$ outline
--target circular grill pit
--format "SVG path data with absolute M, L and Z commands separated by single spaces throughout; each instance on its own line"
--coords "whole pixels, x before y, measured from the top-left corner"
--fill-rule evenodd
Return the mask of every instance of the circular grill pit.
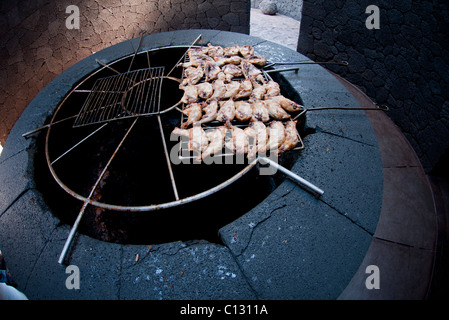
M 49 130 L 42 130 L 37 139 L 35 160 L 36 166 L 36 185 L 52 212 L 63 222 L 73 226 L 78 216 L 83 203 L 78 196 L 95 201 L 100 205 L 90 204 L 84 209 L 79 228 L 80 232 L 100 240 L 129 244 L 161 243 L 202 239 L 220 244 L 218 230 L 250 210 L 263 200 L 283 180 L 283 176 L 260 174 L 259 164 L 253 165 L 245 157 L 229 156 L 220 156 L 198 163 L 193 157 L 179 158 L 183 144 L 171 134 L 175 127 L 179 127 L 181 120 L 180 112 L 171 106 L 176 106 L 182 96 L 177 79 L 182 79 L 183 69 L 175 65 L 190 47 L 176 46 L 143 51 L 109 63 L 85 77 L 61 102 L 55 112 L 46 122 L 52 124 Z M 154 93 L 150 99 L 158 100 L 162 112 L 140 116 L 136 124 L 134 115 L 117 119 L 105 115 L 101 121 L 92 117 L 83 109 L 79 112 L 83 116 L 73 117 L 74 111 L 92 101 L 92 108 L 99 106 L 105 109 L 115 100 L 108 95 L 91 98 L 93 88 L 102 93 L 109 90 L 116 98 L 115 104 L 122 106 L 128 105 L 125 100 L 141 101 L 139 94 L 130 91 L 141 82 L 133 73 L 161 67 L 173 71 L 170 76 L 164 76 L 160 84 L 160 94 Z M 111 82 L 114 77 L 126 78 L 136 83 L 122 95 L 116 84 Z M 299 151 L 292 151 L 282 155 L 278 162 L 286 168 L 294 164 Z M 285 97 L 300 101 L 300 96 L 285 83 L 281 92 Z M 304 134 L 305 116 L 298 120 L 298 126 Z M 246 194 L 245 199 L 235 206 L 235 200 Z M 90 197 L 89 196 L 97 179 L 101 179 Z M 159 115 L 164 135 L 162 140 L 159 122 Z M 165 148 L 169 157 L 170 168 L 167 163 Z M 110 155 L 115 156 L 107 167 Z M 96 85 L 103 80 L 109 84 Z M 129 136 L 121 143 L 129 129 Z M 123 209 L 114 210 L 113 206 L 119 206 Z M 218 192 L 214 189 L 223 184 Z M 52 173 L 59 183 L 53 181 Z M 276 80 L 282 76 L 274 75 Z M 45 169 L 48 165 L 52 171 Z M 104 110 L 98 113 L 107 114 Z M 124 80 L 118 79 L 122 85 Z
M 22 135 L 46 124 L 78 113 L 88 94 L 71 92 L 81 82 L 80 90 L 90 90 L 97 78 L 115 75 L 104 63 L 122 72 L 128 71 L 129 63 L 138 48 L 132 70 L 148 66 L 148 56 L 152 67 L 163 66 L 168 71 L 198 36 L 203 35 L 199 45 L 252 45 L 257 53 L 272 62 L 311 61 L 288 48 L 257 38 L 235 33 L 209 30 L 183 30 L 151 35 L 121 43 L 96 53 L 63 72 L 36 97 L 13 128 L 2 154 L 2 167 L 14 164 L 4 181 L 12 185 L 3 195 L 2 221 L 11 226 L 1 236 L 3 253 L 15 248 L 23 259 L 8 259 L 10 269 L 21 270 L 16 277 L 30 298 L 47 299 L 57 298 L 72 299 L 268 299 L 337 298 L 352 279 L 366 254 L 376 228 L 382 202 L 382 169 L 376 136 L 363 110 L 325 110 L 308 113 L 297 126 L 306 148 L 285 153 L 279 163 L 326 191 L 321 198 L 315 197 L 279 172 L 275 175 L 260 175 L 257 165 L 227 187 L 204 198 L 171 208 L 146 212 L 115 211 L 89 205 L 64 263 L 79 266 L 82 278 L 82 287 L 78 292 L 67 290 L 64 284 L 67 276 L 57 261 L 83 202 L 70 195 L 57 184 L 49 172 L 44 148 L 48 132 L 49 158 L 53 160 L 104 124 L 94 124 L 74 128 L 64 121 L 30 135 L 26 140 Z M 138 206 L 173 201 L 173 191 L 161 140 L 158 116 L 148 115 L 139 118 L 105 173 L 93 198 L 101 202 Z M 86 196 L 135 118 L 112 121 L 51 166 L 63 182 L 79 194 Z M 352 95 L 331 75 L 318 64 L 300 65 L 299 70 L 272 74 L 285 95 L 309 108 L 334 106 L 351 108 L 360 106 Z M 208 165 L 204 164 L 173 165 L 173 172 L 177 179 L 180 199 L 217 185 L 249 164 L 239 165 Z M 164 78 L 160 106 L 174 105 L 182 94 L 176 81 Z M 169 151 L 177 141 L 170 141 L 170 133 L 180 120 L 180 113 L 174 110 L 160 115 Z M 57 110 L 65 98 L 67 103 Z

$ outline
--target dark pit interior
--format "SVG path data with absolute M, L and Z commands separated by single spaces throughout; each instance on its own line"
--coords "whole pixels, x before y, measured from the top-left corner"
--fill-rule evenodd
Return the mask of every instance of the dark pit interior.
M 100 240 L 128 244 L 154 244 L 174 241 L 205 240 L 220 244 L 218 230 L 244 214 L 266 198 L 285 178 L 280 172 L 272 176 L 260 175 L 257 165 L 242 177 L 225 188 L 202 199 L 170 208 L 144 212 L 129 212 L 108 210 L 88 205 L 77 231 Z M 175 200 L 156 116 L 144 116 L 139 119 L 117 154 L 93 195 L 93 199 L 105 203 L 133 206 L 167 203 Z M 130 118 L 110 122 L 102 129 L 51 166 L 63 183 L 75 192 L 86 197 L 117 146 L 134 119 Z M 36 186 L 43 196 L 50 210 L 63 222 L 72 226 L 84 203 L 65 192 L 53 179 L 45 159 L 45 130 L 36 137 L 36 150 L 34 157 Z M 180 199 L 209 189 L 225 181 L 244 168 L 247 164 L 181 164 L 172 166 Z M 65 121 L 51 126 L 49 138 L 49 157 L 53 160 L 103 124 L 97 124 L 73 128 L 73 121 Z M 187 47 L 163 49 L 139 53 L 134 59 L 131 70 L 164 65 L 167 73 L 184 53 Z M 88 93 L 70 92 L 56 114 L 55 121 L 78 114 Z M 161 98 L 161 110 L 176 103 L 182 97 L 182 91 L 178 89 L 178 83 L 169 79 L 164 79 Z M 170 140 L 170 133 L 180 122 L 180 112 L 175 109 L 160 116 L 169 152 L 179 142 Z M 80 81 L 80 90 L 92 88 L 94 81 L 99 78 L 114 75 L 113 71 L 106 68 L 99 68 L 97 73 L 89 75 Z M 282 85 L 282 95 L 301 103 L 301 99 L 298 94 L 279 73 L 272 73 L 273 79 Z M 294 164 L 300 151 L 288 151 L 281 157 L 280 164 L 288 168 Z M 128 70 L 132 56 L 119 60 L 110 66 L 123 73 Z M 305 135 L 305 118 L 298 123 L 299 132 Z M 182 70 L 178 67 L 171 75 L 180 78 Z

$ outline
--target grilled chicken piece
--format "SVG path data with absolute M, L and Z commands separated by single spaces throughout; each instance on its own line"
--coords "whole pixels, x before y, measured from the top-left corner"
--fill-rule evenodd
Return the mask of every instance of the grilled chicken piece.
M 245 58 L 248 58 L 254 55 L 254 48 L 250 45 L 242 45 L 244 46 L 240 46 L 239 49 L 240 54 Z
M 193 103 L 198 101 L 198 93 L 197 88 L 196 86 L 189 83 L 187 79 L 185 79 L 182 84 L 180 84 L 179 88 L 183 90 L 184 90 L 184 94 L 182 98 L 181 97 L 181 102 L 188 104 Z
M 244 77 L 253 81 L 258 81 L 265 84 L 265 80 L 262 74 L 262 71 L 260 70 L 251 63 L 245 60 L 241 62 L 241 66 Z
M 210 131 L 206 132 L 207 137 L 209 141 L 209 145 L 207 147 L 203 152 L 201 155 L 201 158 L 204 159 L 209 156 L 216 154 L 222 150 L 224 146 L 226 133 L 227 132 L 227 128 L 223 126 L 222 126 Z
M 208 48 L 202 47 L 196 47 L 194 48 L 190 48 L 187 53 L 188 56 L 190 60 L 194 59 L 198 57 L 204 56 L 208 54 Z
M 214 62 L 206 62 L 204 66 L 205 80 L 207 82 L 213 81 L 213 80 L 217 79 L 218 75 L 221 71 L 220 67 Z
M 232 136 L 230 140 L 229 141 L 225 143 L 226 147 L 230 149 L 233 153 L 238 154 L 244 154 L 248 152 L 249 146 L 249 139 L 244 130 L 235 126 L 232 126 L 231 129 Z
M 207 147 L 209 142 L 206 134 L 203 129 L 199 126 L 195 126 L 190 129 L 190 131 L 189 150 L 199 152 L 197 153 L 202 153 Z
M 270 120 L 270 118 L 268 110 L 265 106 L 264 101 L 257 101 L 253 103 L 252 104 L 252 108 L 253 112 L 252 113 L 252 117 L 251 121 L 259 121 L 266 122 Z
M 209 99 L 210 100 L 221 100 L 222 98 L 226 93 L 227 89 L 223 80 L 219 78 L 213 82 L 213 89 L 214 91 L 212 95 Z
M 268 126 L 267 131 L 268 133 L 267 150 L 273 151 L 276 150 L 281 146 L 285 139 L 285 128 L 282 122 L 280 121 L 274 121 Z
M 214 59 L 209 56 L 205 54 L 201 54 L 197 53 L 198 54 L 190 54 L 189 57 L 189 61 L 184 63 L 181 63 L 180 66 L 182 66 L 184 68 L 192 67 L 196 67 L 200 66 L 204 68 L 204 65 L 209 62 L 210 63 L 214 63 Z
M 290 115 L 282 108 L 278 102 L 272 99 L 270 99 L 264 101 L 266 107 L 267 107 L 269 114 L 273 119 L 280 120 L 284 120 L 290 118 Z
M 244 130 L 248 137 L 252 138 L 253 142 L 249 149 L 248 154 L 248 159 L 254 159 L 257 153 L 261 154 L 265 154 L 267 141 L 268 137 L 267 129 L 263 122 L 257 121 L 249 123 L 251 124 L 246 128 Z
M 215 100 L 213 100 L 209 102 L 203 102 L 202 109 L 205 113 L 202 117 L 200 121 L 197 122 L 200 124 L 207 123 L 212 121 L 216 119 L 218 111 L 218 102 Z
M 200 153 L 202 153 L 207 148 L 209 141 L 206 134 L 203 129 L 199 126 L 193 126 L 192 128 L 188 129 L 184 129 L 176 128 L 173 130 L 173 134 L 184 136 L 189 138 L 188 145 L 188 150 L 190 151 L 194 151 Z
M 182 111 L 182 113 L 188 116 L 188 118 L 186 122 L 182 123 L 181 128 L 186 129 L 189 125 L 194 124 L 201 119 L 202 115 L 202 109 L 200 104 L 198 103 L 193 103 L 189 105 L 188 104 L 187 108 Z
M 297 121 L 287 121 L 285 124 L 285 138 L 280 147 L 279 148 L 278 152 L 281 153 L 285 151 L 293 149 L 298 143 L 299 141 L 299 135 L 296 128 Z
M 237 56 L 216 56 L 213 58 L 216 64 L 221 67 L 222 66 L 227 64 L 238 65 L 241 63 L 242 59 L 241 57 Z
M 249 80 L 245 80 L 240 83 L 240 89 L 236 96 L 234 98 L 236 99 L 248 97 L 251 95 L 253 89 L 252 82 Z
M 264 86 L 266 89 L 265 97 L 271 97 L 276 96 L 280 94 L 280 87 L 278 83 L 274 81 L 271 80 L 264 84 Z
M 255 81 L 252 81 L 253 87 L 252 93 L 250 95 L 249 101 L 251 102 L 255 102 L 260 100 L 264 100 L 265 95 L 266 91 L 266 87 L 263 85 L 261 85 Z
M 252 64 L 258 66 L 262 67 L 266 65 L 267 63 L 267 59 L 263 56 L 252 56 L 248 58 L 245 60 Z
M 184 74 L 186 78 L 190 84 L 197 84 L 202 78 L 204 74 L 203 70 L 204 69 L 200 66 L 196 67 L 189 67 L 184 70 Z
M 238 45 L 235 45 L 231 47 L 227 47 L 223 48 L 225 57 L 226 56 L 235 56 L 239 54 L 239 49 L 240 49 Z
M 235 96 L 240 92 L 240 82 L 236 81 L 232 81 L 229 83 L 225 84 L 226 88 L 226 92 L 224 96 L 222 97 L 225 99 L 233 98 Z
M 209 56 L 211 57 L 222 56 L 224 55 L 224 51 L 222 47 L 220 46 L 213 46 L 212 44 L 208 43 L 206 50 L 207 50 Z
M 243 101 L 236 101 L 235 104 L 236 111 L 235 116 L 239 121 L 245 122 L 250 120 L 252 116 L 252 108 L 250 103 Z
M 291 112 L 300 111 L 302 107 L 302 106 L 291 100 L 281 95 L 277 95 L 279 96 L 270 97 L 270 99 L 272 99 L 279 103 L 284 110 Z
M 199 97 L 203 99 L 207 99 L 211 97 L 213 93 L 213 87 L 211 83 L 207 82 L 204 82 L 196 85 L 198 94 Z
M 242 69 L 237 65 L 231 64 L 227 64 L 222 67 L 222 70 L 224 73 L 227 81 L 231 81 L 234 77 L 237 77 L 242 76 Z
M 235 105 L 234 101 L 232 99 L 225 101 L 221 101 L 219 102 L 220 108 L 217 115 L 217 120 L 223 123 L 226 123 L 226 126 L 230 127 L 231 125 L 231 121 L 234 119 L 235 115 Z

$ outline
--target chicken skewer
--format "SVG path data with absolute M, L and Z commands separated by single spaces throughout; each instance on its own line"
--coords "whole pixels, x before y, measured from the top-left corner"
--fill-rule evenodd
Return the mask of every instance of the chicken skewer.
M 218 56 L 222 56 L 224 55 L 224 51 L 223 47 L 219 46 L 214 46 L 210 43 L 208 43 L 207 48 L 205 48 L 209 56 L 214 57 Z
M 222 150 L 224 146 L 226 133 L 228 129 L 226 127 L 222 126 L 210 131 L 206 132 L 207 137 L 209 141 L 209 143 L 207 147 L 203 152 L 201 155 L 201 159 L 204 159 L 209 156 L 214 155 L 218 153 Z
M 277 101 L 273 100 L 269 99 L 271 100 L 265 100 L 264 103 L 267 109 L 268 109 L 269 116 L 276 120 L 285 120 L 290 118 L 291 117 L 280 105 Z
M 224 94 L 223 99 L 227 99 L 232 98 L 237 95 L 240 91 L 240 83 L 237 81 L 232 81 L 229 83 L 225 84 L 226 89 L 226 93 Z
M 225 81 L 220 78 L 216 80 L 215 80 L 212 85 L 213 85 L 213 93 L 209 100 L 217 100 L 215 101 L 221 100 L 226 93 L 227 89 L 224 82 Z
M 207 82 L 203 82 L 196 85 L 197 89 L 198 97 L 202 98 L 203 99 L 207 99 L 211 97 L 213 93 L 213 87 L 211 83 Z
M 244 129 L 245 133 L 254 141 L 248 152 L 248 159 L 253 160 L 256 156 L 256 154 L 265 154 L 268 135 L 266 127 L 264 123 L 259 121 L 249 123 L 251 124 L 248 127 Z
M 235 56 L 239 54 L 240 48 L 238 45 L 235 45 L 231 47 L 227 47 L 223 48 L 225 57 L 226 56 Z
M 245 154 L 248 152 L 249 146 L 249 138 L 246 134 L 244 130 L 238 127 L 232 125 L 231 130 L 232 136 L 230 140 L 229 141 L 225 143 L 226 147 L 231 150 L 234 154 Z
M 264 101 L 257 101 L 251 104 L 252 108 L 252 116 L 251 120 L 254 121 L 258 121 L 267 122 L 271 119 L 270 118 L 268 110 L 265 106 Z
M 263 85 L 258 84 L 256 81 L 252 80 L 251 80 L 253 87 L 253 89 L 250 95 L 249 101 L 251 102 L 255 102 L 260 100 L 264 100 L 265 95 L 266 91 L 266 87 Z
M 252 117 L 253 111 L 250 103 L 243 101 L 237 101 L 236 103 L 235 101 L 236 112 L 235 117 L 240 121 L 245 122 L 249 121 Z
M 244 77 L 253 81 L 258 81 L 265 84 L 265 80 L 262 74 L 262 71 L 260 70 L 251 63 L 247 61 L 242 61 L 241 63 L 241 67 Z
M 222 71 L 223 71 L 226 77 L 226 81 L 231 81 L 234 77 L 238 77 L 243 75 L 242 68 L 241 70 L 240 66 L 232 64 L 227 64 L 222 67 Z
M 214 57 L 214 59 L 215 63 L 220 67 L 221 67 L 225 65 L 238 65 L 241 63 L 242 59 L 241 57 L 237 56 L 218 56 Z
M 220 67 L 214 62 L 206 62 L 206 64 L 204 66 L 205 81 L 208 82 L 212 81 L 218 78 L 218 75 L 221 71 Z
M 208 146 L 209 141 L 205 132 L 201 126 L 193 126 L 192 128 L 188 129 L 177 128 L 177 127 L 173 130 L 173 134 L 181 136 L 189 137 L 188 144 L 188 150 L 197 152 L 200 154 L 205 151 Z
M 231 127 L 231 121 L 234 119 L 236 111 L 235 110 L 235 105 L 234 101 L 232 99 L 225 101 L 221 101 L 219 102 L 220 108 L 217 115 L 217 120 L 226 124 L 226 126 Z
M 198 91 L 196 86 L 191 84 L 186 80 L 185 80 L 180 84 L 179 88 L 184 91 L 183 97 L 181 98 L 181 102 L 187 104 L 193 103 L 198 101 Z
M 296 128 L 297 121 L 287 121 L 285 124 L 285 136 L 284 140 L 280 146 L 278 150 L 278 154 L 280 154 L 284 152 L 285 151 L 293 149 L 298 143 L 299 141 L 299 135 Z
M 239 47 L 239 52 L 244 58 L 248 58 L 254 55 L 254 48 L 250 45 L 244 45 Z
M 280 147 L 283 142 L 285 138 L 285 128 L 282 122 L 278 121 L 274 121 L 268 126 L 267 130 L 268 132 L 267 151 L 275 152 L 279 147 Z
M 186 108 L 182 111 L 183 114 L 188 116 L 188 118 L 186 122 L 182 123 L 181 128 L 186 129 L 189 125 L 194 124 L 200 120 L 202 116 L 202 109 L 200 104 L 198 103 L 192 103 Z
M 240 83 L 240 89 L 239 91 L 234 98 L 237 99 L 249 97 L 251 94 L 253 89 L 252 82 L 249 80 L 245 80 Z
M 246 61 L 254 65 L 261 67 L 265 66 L 267 63 L 267 59 L 265 57 L 261 56 L 252 56 L 248 58 L 247 57 Z
M 287 111 L 292 112 L 300 111 L 302 108 L 303 107 L 299 104 L 281 95 L 277 95 L 279 96 L 274 96 L 269 98 L 279 103 L 281 107 Z
M 190 84 L 196 84 L 203 78 L 204 74 L 203 68 L 200 66 L 196 67 L 189 67 L 184 70 L 184 74 L 186 78 Z
M 217 116 L 218 110 L 218 102 L 215 100 L 213 100 L 209 102 L 203 102 L 202 109 L 205 113 L 201 119 L 198 123 L 198 124 L 202 124 L 210 122 L 215 120 Z
M 278 83 L 272 80 L 271 80 L 264 84 L 264 86 L 266 90 L 265 94 L 265 98 L 267 97 L 271 97 L 280 95 L 280 87 Z

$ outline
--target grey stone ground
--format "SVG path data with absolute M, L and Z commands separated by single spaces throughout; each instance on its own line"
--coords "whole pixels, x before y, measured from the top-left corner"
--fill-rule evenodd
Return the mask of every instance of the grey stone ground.
M 262 13 L 260 9 L 251 8 L 250 21 L 250 35 L 262 38 L 288 47 L 296 51 L 300 27 L 300 21 L 294 19 L 281 14 L 271 15 L 266 15 Z

